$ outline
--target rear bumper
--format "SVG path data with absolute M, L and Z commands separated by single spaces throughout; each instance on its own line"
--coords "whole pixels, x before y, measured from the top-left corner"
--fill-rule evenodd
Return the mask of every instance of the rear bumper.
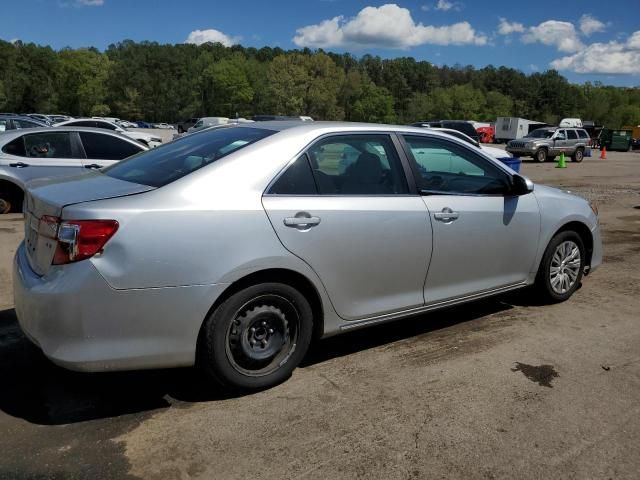
M 200 328 L 211 306 L 228 284 L 219 284 L 198 286 L 116 290 L 109 286 L 89 260 L 52 269 L 46 276 L 38 277 L 28 264 L 23 244 L 16 253 L 13 269 L 15 310 L 22 330 L 54 363 L 73 370 L 90 371 L 124 370 L 186 366 L 194 365 L 197 339 Z

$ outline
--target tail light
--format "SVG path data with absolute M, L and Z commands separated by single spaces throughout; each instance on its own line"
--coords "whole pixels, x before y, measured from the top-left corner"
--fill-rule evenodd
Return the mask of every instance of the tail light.
M 100 252 L 109 239 L 116 233 L 119 225 L 116 220 L 67 220 L 63 221 L 54 217 L 45 216 L 40 219 L 40 231 L 46 231 L 50 236 L 58 241 L 53 260 L 54 265 L 66 264 L 90 258 Z

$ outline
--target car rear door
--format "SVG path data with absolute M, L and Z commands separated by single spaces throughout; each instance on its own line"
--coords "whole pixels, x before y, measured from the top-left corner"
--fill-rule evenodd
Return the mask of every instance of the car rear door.
M 353 320 L 423 306 L 423 286 L 431 251 L 431 223 L 421 196 L 409 193 L 404 169 L 391 136 L 384 134 L 351 134 L 347 135 L 331 135 L 318 140 L 283 173 L 263 197 L 263 205 L 280 240 L 287 249 L 310 265 L 322 281 L 337 312 L 342 318 Z
M 94 132 L 78 132 L 86 157 L 83 161 L 84 168 L 89 169 L 95 169 L 105 167 L 131 156 L 146 150 L 143 146 L 133 142 L 108 133 Z
M 33 133 L 27 133 L 16 138 L 3 147 L 3 153 L 9 157 L 4 158 L 9 160 L 9 166 L 17 178 L 23 183 L 36 178 L 53 177 L 77 174 L 82 171 L 82 153 L 70 132 L 53 130 Z
M 433 232 L 433 253 L 425 284 L 425 298 L 427 305 L 521 284 L 526 280 L 532 270 L 537 251 L 540 226 L 540 216 L 537 202 L 533 194 L 514 196 L 507 193 L 510 175 L 470 147 L 445 139 L 412 135 L 405 135 L 406 150 L 415 172 L 415 177 L 431 216 Z

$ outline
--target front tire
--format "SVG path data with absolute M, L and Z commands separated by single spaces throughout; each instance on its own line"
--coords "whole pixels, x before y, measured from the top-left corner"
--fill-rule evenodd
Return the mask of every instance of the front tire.
M 271 387 L 280 383 L 288 378 L 304 357 L 311 341 L 313 326 L 313 317 L 310 304 L 300 292 L 289 285 L 278 283 L 265 283 L 249 287 L 232 295 L 214 310 L 205 322 L 200 336 L 199 355 L 198 361 L 206 373 L 215 381 L 223 386 L 244 390 L 253 390 Z
M 582 278 L 585 262 L 585 251 L 583 242 L 580 236 L 574 231 L 563 231 L 553 237 L 546 249 L 536 278 L 535 286 L 544 301 L 551 303 L 563 302 L 569 298 L 579 286 Z
M 543 163 L 546 162 L 548 154 L 547 150 L 544 148 L 540 148 L 536 153 L 535 157 L 534 157 L 539 163 Z

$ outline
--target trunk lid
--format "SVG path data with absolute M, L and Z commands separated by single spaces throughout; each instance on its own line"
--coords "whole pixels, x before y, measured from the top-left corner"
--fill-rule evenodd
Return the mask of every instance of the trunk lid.
M 58 179 L 37 180 L 27 183 L 24 202 L 25 228 L 25 246 L 29 263 L 34 272 L 40 275 L 46 274 L 50 268 L 57 245 L 54 228 L 41 220 L 44 216 L 59 217 L 64 207 L 73 204 L 137 194 L 152 190 L 154 187 L 124 181 L 107 176 L 97 172 Z

